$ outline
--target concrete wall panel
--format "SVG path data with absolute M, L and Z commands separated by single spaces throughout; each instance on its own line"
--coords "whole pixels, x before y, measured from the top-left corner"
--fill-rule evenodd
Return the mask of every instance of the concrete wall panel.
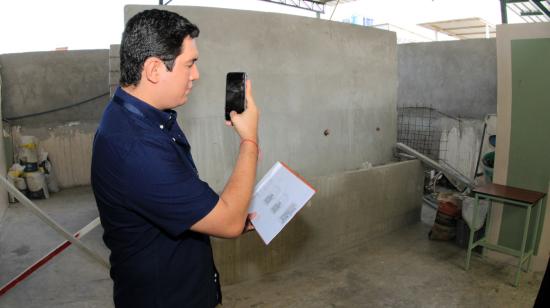
M 246 71 L 252 80 L 255 98 L 261 110 L 260 137 L 263 154 L 259 174 L 266 172 L 276 160 L 285 161 L 306 177 L 319 176 L 358 169 L 366 160 L 376 165 L 391 161 L 392 148 L 396 141 L 396 89 L 397 81 L 396 38 L 392 32 L 315 19 L 278 14 L 207 8 L 170 6 L 165 8 L 179 13 L 198 25 L 202 31 L 197 41 L 200 54 L 199 67 L 201 79 L 195 83 L 189 102 L 178 110 L 180 123 L 190 140 L 194 157 L 203 178 L 218 190 L 222 189 L 231 171 L 236 158 L 238 141 L 232 129 L 225 127 L 223 116 L 225 93 L 225 74 L 230 71 Z M 150 6 L 127 6 L 125 12 L 126 21 L 132 15 Z M 117 63 L 116 46 L 112 46 L 111 63 Z M 118 75 L 112 71 L 110 85 L 118 82 Z M 330 135 L 324 136 L 325 129 L 330 130 Z
M 7 172 L 7 170 L 5 162 L 6 161 L 5 157 L 6 149 L 4 134 L 4 125 L 3 120 L 0 125 L 0 131 L 2 134 L 0 141 L 0 173 L 3 177 Z M 2 221 L 3 216 L 8 206 L 8 195 L 7 190 L 0 186 L 0 221 Z M 1 109 L 2 103 L 2 77 L 0 73 L 0 107 Z M 0 118 L 2 117 L 2 113 L 0 108 Z M 1 70 L 1 65 L 0 68 Z
M 15 150 L 18 136 L 23 135 L 31 135 L 36 136 L 41 147 L 48 152 L 61 188 L 90 184 L 90 164 L 93 135 L 108 99 L 108 50 L 86 50 L 84 51 L 55 51 L 0 55 L 1 73 L 3 78 L 2 107 L 3 116 L 8 119 L 6 130 L 11 136 L 10 148 Z M 71 108 L 26 118 L 9 120 L 12 118 L 58 109 L 102 95 L 106 94 L 101 97 Z
M 418 106 L 433 107 L 439 111 L 455 117 L 463 117 L 477 119 L 482 119 L 488 114 L 496 114 L 496 39 L 472 39 L 467 40 L 440 42 L 401 44 L 398 48 L 398 68 L 399 76 L 398 99 L 398 106 Z
M 299 264 L 334 254 L 366 242 L 375 237 L 419 220 L 422 195 L 423 171 L 420 162 L 415 160 L 376 167 L 370 169 L 312 178 L 311 184 L 319 191 L 312 199 L 267 247 L 253 231 L 236 240 L 213 239 L 213 247 L 216 262 L 224 284 L 230 284 L 249 279 L 257 278 L 263 274 L 295 267 Z
M 47 111 L 63 107 L 101 95 L 108 92 L 108 50 L 85 50 L 83 51 L 65 51 L 37 52 L 0 55 L 1 73 L 3 77 L 2 106 L 3 116 L 8 119 L 34 113 Z M 98 121 L 105 105 L 108 100 L 108 96 L 104 96 L 95 100 L 77 107 L 35 117 L 10 121 L 11 125 L 21 125 L 42 126 L 49 123 L 60 124 L 75 121 Z

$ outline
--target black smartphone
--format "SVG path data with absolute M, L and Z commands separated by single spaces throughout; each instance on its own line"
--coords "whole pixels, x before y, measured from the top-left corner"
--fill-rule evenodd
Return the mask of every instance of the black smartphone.
M 242 72 L 228 72 L 226 80 L 226 96 L 225 113 L 225 117 L 226 121 L 230 121 L 230 112 L 235 111 L 238 113 L 242 113 L 246 108 L 245 102 L 246 81 L 247 77 L 246 73 Z

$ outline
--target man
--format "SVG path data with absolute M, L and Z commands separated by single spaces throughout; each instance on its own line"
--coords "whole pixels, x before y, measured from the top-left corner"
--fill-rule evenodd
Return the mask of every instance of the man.
M 195 40 L 200 33 L 197 27 L 176 13 L 158 10 L 147 10 L 132 17 L 125 26 L 120 49 L 120 86 L 105 110 L 94 140 L 92 163 L 92 184 L 104 231 L 103 240 L 110 250 L 111 276 L 114 283 L 114 300 L 116 307 L 212 307 L 222 302 L 218 274 L 214 265 L 209 236 L 231 238 L 239 236 L 244 229 L 255 178 L 258 154 L 257 129 L 259 115 L 251 93 L 251 83 L 247 81 L 247 109 L 241 114 L 231 113 L 231 124 L 242 139 L 235 168 L 220 197 L 205 182 L 201 181 L 190 153 L 190 145 L 176 121 L 176 113 L 173 109 L 186 103 L 194 82 L 200 78 L 196 62 L 199 56 Z

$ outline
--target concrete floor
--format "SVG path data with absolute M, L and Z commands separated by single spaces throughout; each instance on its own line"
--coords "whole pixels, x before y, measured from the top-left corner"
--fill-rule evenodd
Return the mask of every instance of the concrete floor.
M 464 251 L 452 243 L 427 240 L 428 227 L 420 222 L 404 228 L 341 254 L 318 259 L 295 269 L 268 275 L 258 280 L 250 281 L 224 287 L 224 307 L 532 307 L 542 278 L 542 273 L 523 273 L 519 288 L 512 287 L 513 267 L 474 256 L 470 271 L 463 271 Z M 0 307 L 112 307 L 111 291 L 112 285 L 106 269 L 73 247 L 69 248 L 0 298 Z M 11 205 L 0 225 L 0 285 L 4 284 L 63 240 L 21 205 Z M 63 191 L 37 203 L 45 211 L 70 231 L 76 231 L 96 217 L 97 213 L 90 187 L 84 187 Z M 101 239 L 102 231 L 100 226 L 83 238 L 84 242 L 105 257 L 109 254 Z

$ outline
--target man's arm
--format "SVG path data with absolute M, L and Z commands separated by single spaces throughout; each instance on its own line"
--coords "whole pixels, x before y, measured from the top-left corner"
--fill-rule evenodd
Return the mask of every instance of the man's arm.
M 198 232 L 207 234 L 218 237 L 229 238 L 238 237 L 243 231 L 248 213 L 248 208 L 252 195 L 256 174 L 257 162 L 259 153 L 257 132 L 259 113 L 252 96 L 251 81 L 247 80 L 246 94 L 247 108 L 243 113 L 239 114 L 233 111 L 230 115 L 232 120 L 228 124 L 233 124 L 234 128 L 241 138 L 240 150 L 235 167 L 222 193 L 218 202 L 212 211 L 192 226 L 191 230 Z

